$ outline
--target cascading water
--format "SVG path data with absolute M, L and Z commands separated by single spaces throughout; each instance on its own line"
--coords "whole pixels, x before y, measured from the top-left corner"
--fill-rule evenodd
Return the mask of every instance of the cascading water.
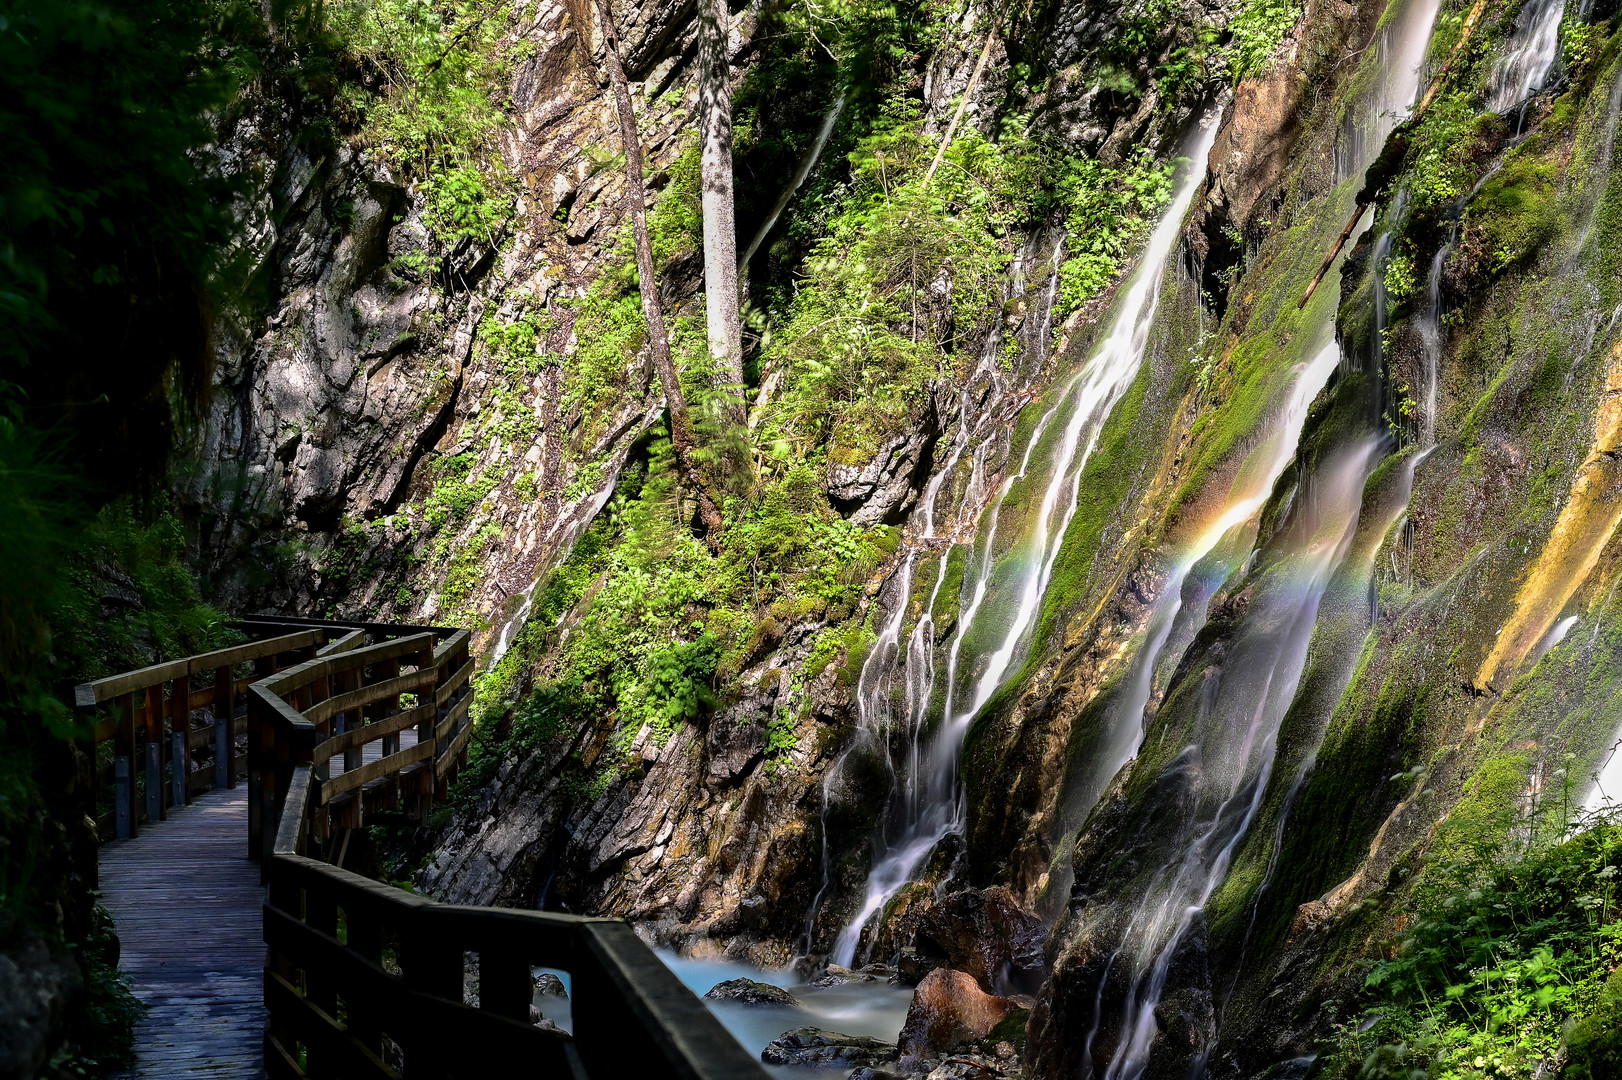
M 1420 444 L 1424 449 L 1434 445 L 1439 401 L 1439 374 L 1442 346 L 1441 323 L 1441 275 L 1447 259 L 1451 256 L 1456 238 L 1456 226 L 1434 256 L 1427 276 L 1424 306 L 1415 314 L 1414 319 L 1424 363 L 1425 378 L 1420 426 Z
M 1079 479 L 1109 412 L 1138 374 L 1157 308 L 1165 265 L 1180 236 L 1184 214 L 1204 181 L 1205 165 L 1221 116 L 1215 112 L 1205 117 L 1188 155 L 1194 164 L 1180 180 L 1174 198 L 1147 245 L 1142 260 L 1124 294 L 1112 330 L 1036 425 L 1017 470 L 1002 484 L 994 501 L 972 569 L 973 588 L 948 654 L 944 719 L 930 739 L 918 741 L 907 774 L 904 821 L 895 841 L 877 852 L 861 908 L 837 938 L 830 959 L 846 966 L 852 962 L 864 927 L 915 874 L 943 837 L 961 829 L 963 808 L 957 773 L 962 741 L 974 716 L 1000 686 L 1023 649 L 1053 569 L 1060 542 L 1076 510 Z M 995 572 L 1004 565 L 997 557 L 997 531 L 1010 490 L 1029 474 L 1034 460 L 1047 470 L 1047 480 L 1031 534 L 1015 545 L 1018 579 L 1007 586 L 1019 599 L 991 650 L 965 658 L 963 644 L 983 613 Z M 962 704 L 958 699 L 958 674 L 964 659 L 974 659 L 978 668 Z
M 1340 362 L 1338 345 L 1331 340 L 1300 370 L 1278 423 L 1258 453 L 1261 466 L 1253 471 L 1218 518 L 1205 527 L 1174 562 L 1152 610 L 1146 639 L 1136 658 L 1124 692 L 1109 708 L 1104 744 L 1086 765 L 1084 775 L 1070 778 L 1061 832 L 1070 832 L 1085 819 L 1112 778 L 1134 756 L 1142 736 L 1145 712 L 1154 688 L 1154 676 L 1163 655 L 1179 655 L 1202 626 L 1211 596 L 1249 550 L 1248 544 L 1227 544 L 1225 556 L 1212 557 L 1221 542 L 1253 521 L 1294 456 L 1310 406 Z M 1068 880 L 1056 882 L 1058 894 L 1068 892 Z M 1189 581 L 1197 567 L 1201 570 L 1194 582 Z
M 1173 833 L 1168 858 L 1150 878 L 1099 981 L 1092 1027 L 1085 1041 L 1083 1076 L 1103 1075 L 1106 1080 L 1139 1080 L 1147 1071 L 1160 1029 L 1156 1016 L 1181 944 L 1226 876 L 1234 856 L 1260 811 L 1274 769 L 1280 727 L 1297 694 L 1321 603 L 1357 535 L 1364 485 L 1382 445 L 1372 428 L 1366 436 L 1341 439 L 1300 482 L 1290 526 L 1268 544 L 1259 569 L 1247 573 L 1248 606 L 1241 621 L 1213 665 L 1187 676 L 1202 681 L 1184 704 L 1194 712 L 1190 743 L 1161 768 L 1162 777 L 1176 777 L 1182 792 L 1175 805 L 1161 807 L 1155 828 Z M 1396 122 L 1418 96 L 1421 64 L 1438 8 L 1436 0 L 1415 0 L 1384 28 L 1378 42 L 1379 79 L 1372 97 L 1343 139 L 1338 162 L 1344 178 L 1359 176 Z M 1209 545 L 1260 505 L 1241 499 L 1204 534 L 1196 548 Z M 1379 355 L 1369 358 L 1376 370 L 1345 383 L 1374 396 L 1366 413 L 1378 413 Z M 1330 343 L 1311 366 L 1325 373 L 1338 361 L 1352 371 L 1364 366 Z M 1142 709 L 1154 661 L 1146 656 L 1125 707 Z M 1106 1011 L 1118 1018 L 1104 1064 L 1094 1059 Z M 1123 1000 L 1106 1003 L 1110 974 L 1120 966 L 1127 974 Z M 1321 340 L 1331 338 L 1334 307 L 1326 304 L 1316 332 Z M 1197 555 L 1180 563 L 1168 585 L 1180 588 Z M 1169 626 L 1180 600 L 1167 596 L 1162 601 L 1170 610 L 1155 617 Z M 1375 287 L 1376 323 L 1382 313 L 1383 289 Z M 1206 1045 L 1195 1057 L 1195 1073 L 1202 1073 Z M 1297 382 L 1298 393 L 1316 380 L 1306 375 Z
M 1531 0 L 1521 8 L 1516 25 L 1490 78 L 1488 107 L 1494 112 L 1503 112 L 1526 101 L 1529 96 L 1542 88 L 1560 53 L 1560 28 L 1565 8 L 1565 0 Z

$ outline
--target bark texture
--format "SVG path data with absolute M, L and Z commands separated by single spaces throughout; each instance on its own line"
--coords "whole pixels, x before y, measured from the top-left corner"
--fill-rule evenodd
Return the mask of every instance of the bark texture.
M 744 423 L 742 348 L 732 160 L 731 100 L 728 55 L 729 18 L 726 0 L 699 0 L 700 75 L 699 80 L 701 141 L 702 205 L 708 347 L 728 385 L 728 416 L 736 425 Z
M 694 440 L 691 416 L 677 376 L 664 323 L 647 224 L 646 189 L 642 166 L 643 152 L 608 0 L 596 0 L 604 41 L 605 62 L 617 110 L 626 162 L 626 201 L 632 217 L 641 304 L 648 335 L 647 343 L 650 359 L 663 388 L 670 417 L 670 430 L 672 445 L 683 480 L 697 498 L 699 519 L 712 547 L 718 547 L 723 524 L 718 501 L 694 459 Z

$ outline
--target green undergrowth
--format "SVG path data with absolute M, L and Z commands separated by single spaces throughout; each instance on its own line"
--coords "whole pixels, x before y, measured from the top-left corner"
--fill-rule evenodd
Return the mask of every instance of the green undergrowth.
M 852 102 L 836 138 L 844 151 L 820 169 L 783 228 L 806 253 L 793 291 L 765 288 L 750 321 L 762 331 L 750 371 L 775 372 L 777 390 L 748 431 L 728 428 L 713 405 L 719 392 L 699 313 L 685 306 L 670 314 L 670 339 L 701 442 L 697 459 L 725 495 L 725 529 L 717 551 L 694 537 L 692 495 L 680 488 L 663 428 L 627 465 L 606 508 L 572 555 L 543 581 L 519 642 L 479 684 L 478 729 L 466 790 L 482 782 L 503 755 L 528 753 L 579 733 L 582 724 L 610 729 L 608 744 L 580 773 L 581 791 L 638 767 L 626 752 L 642 730 L 658 746 L 703 712 L 725 707 L 749 688 L 739 680 L 797 627 L 811 627 L 810 656 L 785 689 L 791 699 L 768 734 L 768 757 L 781 768 L 818 679 L 853 687 L 874 636 L 865 589 L 899 544 L 896 526 L 854 526 L 829 497 L 829 476 L 861 468 L 897 439 L 918 434 L 937 384 L 967 376 L 1003 310 L 1003 283 L 1026 230 L 1043 223 L 1064 225 L 1070 237 L 1061 277 L 1066 305 L 1078 305 L 1109 286 L 1169 198 L 1171 167 L 1139 155 L 1108 169 L 1029 132 L 1028 117 L 1017 115 L 990 137 L 964 129 L 929 176 L 938 145 L 926 131 L 915 84 L 902 78 L 938 32 L 934 19 L 898 9 L 876 39 L 883 48 L 859 62 L 854 38 L 831 47 L 840 61 L 833 88 Z M 561 365 L 566 410 L 583 416 L 570 453 L 584 455 L 637 379 L 645 333 L 628 231 L 616 239 L 608 269 L 569 305 L 574 347 L 564 356 L 540 355 L 538 363 Z M 697 251 L 701 240 L 696 150 L 682 149 L 649 219 L 656 261 L 664 269 Z M 492 481 L 476 476 L 470 464 L 443 461 L 428 506 L 447 525 L 472 512 Z M 746 94 L 746 123 L 758 124 L 765 106 Z M 853 11 L 833 12 L 838 26 L 869 25 Z M 552 704 L 533 712 L 527 703 L 546 695 Z M 763 137 L 756 127 L 742 141 L 752 147 Z M 942 590 L 952 605 L 959 582 Z
M 1562 1066 L 1561 1077 L 1589 1079 L 1616 1075 L 1622 1059 L 1622 898 L 1617 891 L 1622 869 L 1622 828 L 1611 814 L 1567 824 L 1564 800 L 1524 818 L 1516 813 L 1513 793 L 1488 818 L 1455 828 L 1457 842 L 1450 853 L 1433 857 L 1412 892 L 1412 921 L 1368 971 L 1359 1020 L 1347 1024 L 1336 1038 L 1325 1076 L 1453 1080 L 1543 1076 Z
M 343 0 L 313 9 L 348 48 L 345 60 L 360 71 L 358 81 L 335 81 L 336 107 L 355 118 L 361 138 L 382 157 L 416 181 L 426 203 L 425 219 L 437 238 L 448 245 L 470 238 L 493 246 L 513 211 L 514 185 L 495 147 L 512 70 L 533 52 L 533 45 L 510 31 L 519 6 L 500 0 Z

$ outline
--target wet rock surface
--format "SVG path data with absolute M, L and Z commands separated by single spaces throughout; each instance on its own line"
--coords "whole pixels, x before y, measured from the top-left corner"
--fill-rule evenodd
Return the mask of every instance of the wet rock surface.
M 1042 951 L 1048 931 L 1038 916 L 1022 907 L 1009 889 L 1000 886 L 981 890 L 963 890 L 946 896 L 927 907 L 918 920 L 909 965 L 912 982 L 920 982 L 933 968 L 944 967 L 967 973 L 987 992 L 1035 992 L 1044 976 Z
M 771 1043 L 762 1051 L 761 1058 L 766 1064 L 808 1067 L 842 1067 L 875 1065 L 895 1059 L 896 1045 L 865 1036 L 853 1036 L 814 1027 L 805 1027 L 788 1032 Z
M 974 978 L 965 972 L 939 968 L 931 972 L 918 986 L 897 1044 L 905 1058 L 916 1059 L 933 1057 L 959 1046 L 978 1043 L 990 1035 L 1000 1022 L 1022 1007 L 1019 1002 L 984 992 Z
M 741 977 L 724 981 L 713 986 L 704 996 L 710 999 L 732 1001 L 750 1005 L 771 1006 L 794 1006 L 799 1002 L 792 994 L 780 987 L 750 979 Z

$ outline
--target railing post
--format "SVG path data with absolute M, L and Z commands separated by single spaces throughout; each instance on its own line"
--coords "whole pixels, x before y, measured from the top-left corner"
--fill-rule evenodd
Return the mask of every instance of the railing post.
M 418 991 L 455 1002 L 461 1002 L 464 959 L 463 949 L 445 940 L 434 925 L 429 910 L 423 910 L 405 923 L 401 943 L 403 977 L 407 985 Z M 402 1031 L 407 1075 L 433 1075 L 445 1071 L 448 1055 L 457 1055 L 458 1049 L 444 1031 L 412 1029 L 408 1034 Z
M 182 675 L 173 680 L 173 691 L 170 701 L 171 723 L 173 734 L 180 737 L 175 740 L 174 763 L 175 783 L 173 787 L 173 804 L 178 807 L 187 805 L 189 794 L 190 756 L 189 736 L 191 725 L 190 692 L 190 676 Z
M 177 808 L 186 806 L 188 792 L 189 774 L 188 760 L 189 756 L 189 732 L 181 731 L 172 734 L 172 744 L 173 748 L 171 780 L 172 794 L 172 804 Z
M 221 789 L 235 786 L 234 765 L 234 740 L 232 736 L 233 718 L 235 709 L 234 692 L 234 668 L 230 665 L 215 669 L 214 693 L 215 739 L 215 787 Z
M 166 818 L 163 794 L 164 789 L 161 747 L 161 734 L 157 737 L 153 737 L 149 726 L 146 744 L 146 764 L 147 774 L 146 797 L 146 817 L 149 824 L 153 824 Z M 151 689 L 148 695 L 156 695 L 156 689 Z
M 234 742 L 230 735 L 231 717 L 216 717 L 214 724 L 215 761 L 214 770 L 214 787 L 222 790 L 234 785 L 231 760 Z
M 263 766 L 261 749 L 262 729 L 265 725 L 257 695 L 250 691 L 247 702 L 248 756 L 247 766 L 249 834 L 249 859 L 255 861 L 260 861 L 264 848 L 262 834 L 264 830 L 264 809 L 261 799 Z
M 301 893 L 291 873 L 275 864 L 273 856 L 267 854 L 263 870 L 267 885 L 267 906 L 277 909 L 296 920 L 303 919 L 303 906 Z M 292 1054 L 296 1045 L 296 1032 L 287 1015 L 272 1007 L 267 1018 L 264 1040 L 265 1063 L 272 1076 L 285 1075 L 277 1068 L 278 1060 L 277 1045 Z M 273 945 L 267 945 L 265 978 L 268 985 L 274 973 L 297 986 L 297 973 L 291 959 Z
M 399 658 L 395 657 L 375 665 L 377 682 L 397 677 L 400 673 L 401 663 Z M 397 713 L 400 707 L 400 700 L 398 695 L 382 698 L 376 705 L 375 719 L 380 720 Z M 398 752 L 400 745 L 399 734 L 384 735 L 380 740 L 380 750 L 382 757 Z
M 529 1009 L 533 996 L 533 977 L 528 963 L 521 953 L 489 950 L 480 953 L 479 980 L 479 1008 L 528 1024 Z
M 358 709 L 349 709 L 335 718 L 335 724 L 340 731 L 351 731 L 362 722 L 362 712 Z M 361 672 L 359 668 L 348 668 L 342 673 L 342 692 L 348 692 L 358 689 L 361 685 Z M 344 768 L 346 772 L 361 768 L 363 761 L 361 748 L 357 747 L 344 751 Z
M 127 784 L 116 792 L 119 804 L 115 811 L 115 821 L 120 829 L 119 838 L 133 838 L 138 835 L 139 808 L 137 787 L 135 781 L 136 755 L 136 693 L 131 691 L 114 703 L 115 725 L 115 759 L 124 759 Z
M 381 1055 L 381 1022 L 383 1014 L 380 1003 L 369 995 L 355 995 L 354 1001 L 346 998 L 349 1033 L 370 1052 Z M 361 917 L 358 911 L 346 910 L 347 945 L 352 951 L 375 965 L 382 966 L 382 940 L 381 927 L 372 919 Z
M 134 831 L 133 813 L 134 809 L 132 761 L 128 755 L 116 755 L 114 761 L 114 773 L 115 777 L 114 796 L 115 834 L 118 839 L 128 839 L 133 837 Z

